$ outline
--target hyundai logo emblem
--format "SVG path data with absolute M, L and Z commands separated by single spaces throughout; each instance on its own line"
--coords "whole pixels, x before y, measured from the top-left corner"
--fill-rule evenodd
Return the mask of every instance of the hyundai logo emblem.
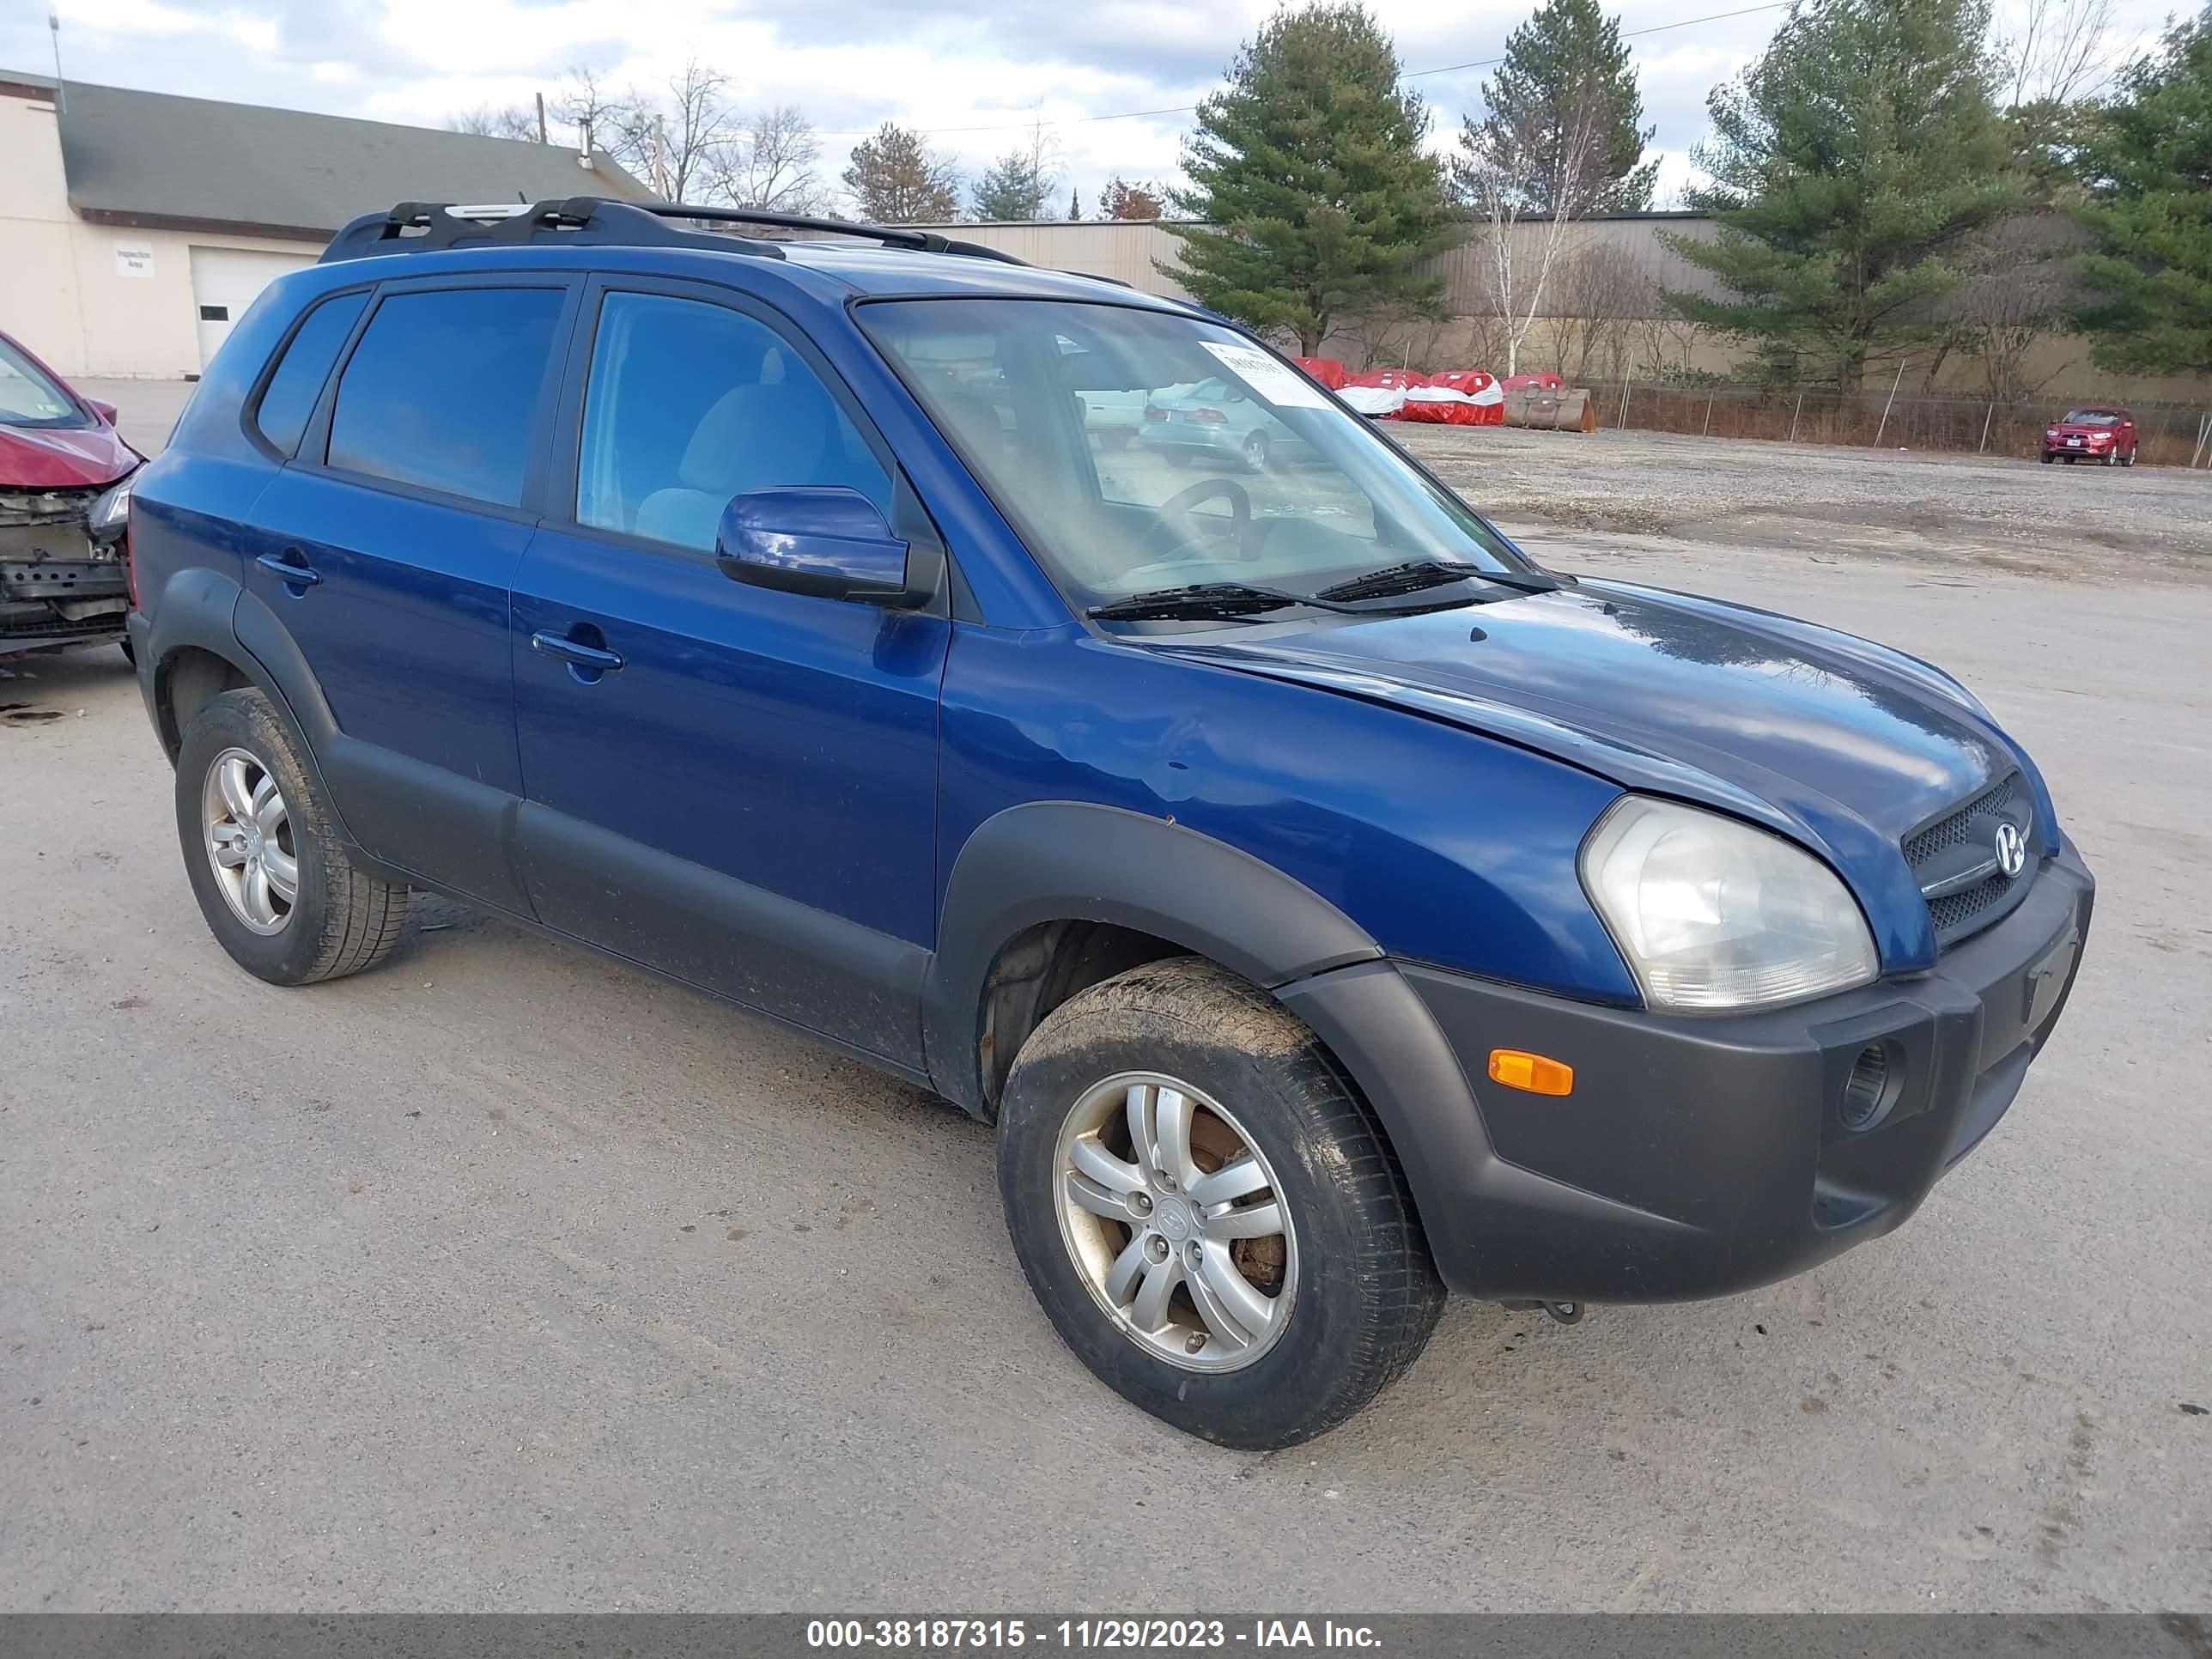
M 1995 853 L 1999 869 L 2007 878 L 2015 878 L 2021 872 L 2027 861 L 2027 847 L 2024 835 L 2019 827 L 2009 822 L 1999 823 L 1994 837 Z

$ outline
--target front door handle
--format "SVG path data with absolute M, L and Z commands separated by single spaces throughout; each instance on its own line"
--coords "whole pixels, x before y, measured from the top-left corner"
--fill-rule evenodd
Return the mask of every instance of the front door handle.
M 297 549 L 287 549 L 283 554 L 264 554 L 257 558 L 256 562 L 289 585 L 302 588 L 316 585 L 323 579 L 306 563 L 303 556 Z
M 617 652 L 549 631 L 538 631 L 532 635 L 531 643 L 536 650 L 563 660 L 577 667 L 595 672 L 607 672 L 621 669 L 625 660 Z

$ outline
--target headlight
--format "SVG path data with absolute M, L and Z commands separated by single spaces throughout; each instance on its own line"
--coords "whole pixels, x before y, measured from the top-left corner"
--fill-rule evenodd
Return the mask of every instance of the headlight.
M 1583 846 L 1581 879 L 1652 1007 L 1698 1010 L 1740 1009 L 1802 1000 L 1870 982 L 1877 975 L 1879 957 L 1853 897 L 1827 866 L 1783 838 L 1713 812 L 1631 794 L 1610 807 Z
M 127 525 L 128 511 L 135 483 L 135 473 L 112 486 L 96 499 L 88 516 L 88 526 L 96 535 L 123 528 Z

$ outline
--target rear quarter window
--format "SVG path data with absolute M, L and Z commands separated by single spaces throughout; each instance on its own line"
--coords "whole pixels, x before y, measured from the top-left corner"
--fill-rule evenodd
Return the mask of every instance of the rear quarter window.
M 340 375 L 326 453 L 329 466 L 509 507 L 520 503 L 533 422 L 547 375 L 555 330 L 568 297 L 563 289 L 501 288 L 402 292 L 384 296 Z
M 264 440 L 287 459 L 295 454 L 338 352 L 367 301 L 367 293 L 355 293 L 324 301 L 312 309 L 288 342 L 255 409 L 254 424 Z

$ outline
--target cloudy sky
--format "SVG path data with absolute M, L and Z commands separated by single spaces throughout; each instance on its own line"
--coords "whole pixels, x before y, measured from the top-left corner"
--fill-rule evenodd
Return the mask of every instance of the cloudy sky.
M 924 128 L 972 174 L 1042 118 L 1058 144 L 1065 181 L 1083 190 L 1087 212 L 1108 175 L 1163 178 L 1174 173 L 1184 113 L 1099 118 L 1189 106 L 1217 82 L 1237 48 L 1273 8 L 1270 0 L 746 0 L 722 4 L 672 0 L 0 0 L 0 67 L 52 71 L 48 12 L 58 9 L 64 74 L 90 82 L 436 126 L 458 111 L 556 94 L 564 70 L 587 64 L 616 86 L 659 87 L 691 52 L 726 73 L 739 106 L 797 102 L 823 132 L 823 172 L 835 178 L 854 140 L 887 118 Z M 1633 40 L 1665 198 L 1690 175 L 1689 149 L 1705 132 L 1705 94 L 1757 52 L 1784 12 L 1778 4 L 1701 22 L 1750 0 L 1619 0 L 1625 30 L 1685 23 Z M 1433 111 L 1440 142 L 1479 101 L 1485 66 L 1534 0 L 1458 6 L 1430 0 L 1372 0 Z M 2124 42 L 2146 44 L 2161 25 L 2169 0 L 2112 0 Z M 1999 0 L 2001 18 L 2029 0 Z

